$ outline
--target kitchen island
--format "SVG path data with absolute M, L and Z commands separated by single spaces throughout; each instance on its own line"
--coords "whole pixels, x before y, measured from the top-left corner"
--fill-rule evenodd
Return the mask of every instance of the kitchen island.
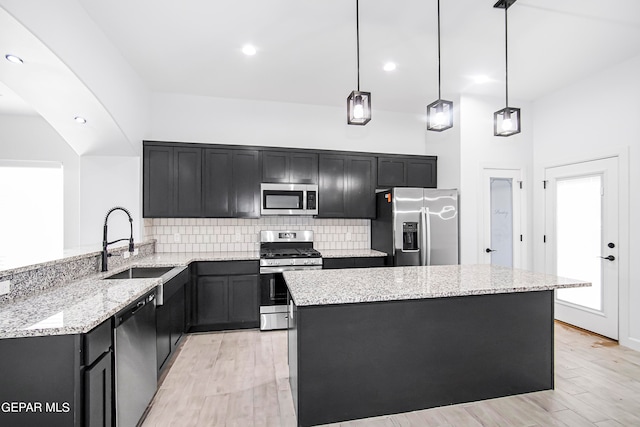
M 405 267 L 289 272 L 283 273 L 290 293 L 289 307 L 288 352 L 291 388 L 299 426 L 307 426 L 409 411 L 549 389 L 554 386 L 553 321 L 553 289 L 591 285 L 582 281 L 488 265 L 457 265 L 453 266 Z

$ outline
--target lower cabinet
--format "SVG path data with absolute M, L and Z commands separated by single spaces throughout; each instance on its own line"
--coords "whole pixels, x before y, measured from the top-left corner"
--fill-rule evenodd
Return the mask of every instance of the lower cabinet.
M 186 329 L 185 312 L 185 295 L 189 279 L 188 269 L 186 270 L 164 284 L 164 304 L 156 308 L 156 326 L 157 360 L 158 376 L 171 360 L 171 357 Z
M 113 371 L 112 352 L 109 351 L 103 355 L 94 365 L 84 371 L 84 393 L 85 421 L 83 426 L 88 427 L 103 427 L 112 425 L 113 403 L 113 391 L 112 386 Z
M 385 257 L 349 257 L 345 258 L 323 258 L 323 269 L 331 269 L 354 268 L 383 267 L 385 264 Z
M 91 427 L 96 426 L 112 426 L 114 406 L 112 384 L 113 384 L 112 323 L 110 319 L 85 334 L 29 337 L 0 340 L 0 376 L 2 383 L 0 390 L 0 400 L 8 410 L 0 410 L 0 425 L 5 426 Z M 20 402 L 27 405 L 18 410 Z M 11 404 L 16 404 L 13 411 Z
M 224 261 L 220 262 L 201 262 L 196 264 L 192 295 L 191 331 L 204 331 L 245 328 L 254 328 L 259 326 L 259 292 L 260 288 L 257 261 Z

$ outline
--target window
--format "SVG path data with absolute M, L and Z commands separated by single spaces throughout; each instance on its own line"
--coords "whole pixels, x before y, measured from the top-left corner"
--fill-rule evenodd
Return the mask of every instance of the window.
M 60 258 L 64 248 L 63 221 L 63 168 L 60 162 L 0 161 L 0 267 L 8 268 Z

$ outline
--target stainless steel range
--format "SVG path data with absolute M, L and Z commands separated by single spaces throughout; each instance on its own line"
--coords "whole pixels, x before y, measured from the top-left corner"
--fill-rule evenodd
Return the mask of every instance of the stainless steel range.
M 313 231 L 260 231 L 260 265 L 261 285 L 260 330 L 287 329 L 287 288 L 282 273 L 286 271 L 297 270 L 311 270 L 322 269 L 322 260 L 320 252 L 313 248 Z

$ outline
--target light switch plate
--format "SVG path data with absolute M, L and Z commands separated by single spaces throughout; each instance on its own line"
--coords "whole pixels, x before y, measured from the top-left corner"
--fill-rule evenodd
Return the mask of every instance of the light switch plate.
M 5 280 L 1 282 L 0 283 L 0 295 L 5 295 L 9 293 L 10 293 L 10 280 Z

